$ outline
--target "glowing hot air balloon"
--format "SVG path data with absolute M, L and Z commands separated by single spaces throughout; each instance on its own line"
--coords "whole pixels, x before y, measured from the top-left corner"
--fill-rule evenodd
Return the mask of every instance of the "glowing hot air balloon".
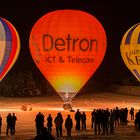
M 128 30 L 125 34 L 122 40 L 120 48 L 121 55 L 124 61 L 124 62 L 128 68 L 139 81 L 140 81 L 140 23 L 139 23 L 135 25 Z
M 30 35 L 30 39 L 29 44 L 32 57 L 35 63 L 39 69 L 46 78 L 56 90 L 62 98 L 64 102 L 70 102 L 76 94 L 83 86 L 97 69 L 102 61 L 105 54 L 106 48 L 106 35 L 104 30 L 100 22 L 96 18 L 89 14 L 85 12 L 77 10 L 58 10 L 49 13 L 45 15 L 38 20 L 33 27 Z
M 16 61 L 18 57 L 20 49 L 20 43 L 19 36 L 16 30 L 11 23 L 3 18 L 0 18 L 0 82 L 12 67 Z

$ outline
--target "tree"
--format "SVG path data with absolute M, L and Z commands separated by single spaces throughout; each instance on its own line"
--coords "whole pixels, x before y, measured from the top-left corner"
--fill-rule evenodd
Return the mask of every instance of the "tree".
M 1 96 L 18 97 L 24 97 L 35 96 L 39 96 L 41 95 L 41 91 L 39 86 L 37 86 L 35 80 L 34 80 L 31 72 L 29 71 L 21 71 L 23 72 L 14 73 L 7 75 L 7 77 L 1 81 L 0 86 L 0 94 Z

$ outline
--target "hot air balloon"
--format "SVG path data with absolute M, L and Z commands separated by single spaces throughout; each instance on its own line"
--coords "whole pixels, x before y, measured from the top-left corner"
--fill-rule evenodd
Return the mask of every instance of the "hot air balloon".
M 122 58 L 124 62 L 128 68 L 138 80 L 139 82 L 140 80 L 140 23 L 139 23 L 135 25 L 128 30 L 124 35 L 122 39 L 121 45 L 120 46 L 120 50 Z
M 20 41 L 19 36 L 16 30 L 12 24 L 10 22 L 3 18 L 0 18 L 0 82 L 12 67 L 16 61 L 18 57 L 20 50 Z
M 31 31 L 29 42 L 30 50 L 32 57 L 35 63 L 39 69 L 46 78 L 57 91 L 64 102 L 67 103 L 71 102 L 74 97 L 77 93 L 84 85 L 94 73 L 97 69 L 101 63 L 105 54 L 106 48 L 106 35 L 104 30 L 100 22 L 93 16 L 85 12 L 78 10 L 58 10 L 46 14 L 37 21 L 33 27 Z

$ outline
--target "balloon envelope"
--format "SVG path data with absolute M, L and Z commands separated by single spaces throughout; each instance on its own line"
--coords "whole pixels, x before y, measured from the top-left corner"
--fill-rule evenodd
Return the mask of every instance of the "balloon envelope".
M 140 23 L 139 23 L 135 25 L 128 30 L 124 35 L 122 39 L 122 40 L 120 48 L 122 58 L 124 62 L 128 68 L 139 81 L 140 81 Z
M 20 43 L 19 36 L 16 30 L 12 24 L 8 21 L 3 18 L 0 18 L 0 82 L 12 67 L 16 61 L 18 57 L 20 49 Z
M 100 22 L 96 18 L 89 14 L 85 12 L 77 10 L 58 10 L 49 13 L 40 18 L 35 24 L 32 29 L 30 36 L 30 49 L 32 57 L 37 66 L 42 73 L 60 95 L 64 101 L 70 101 L 75 95 L 83 86 L 97 69 L 102 61 L 105 54 L 106 48 L 106 37 L 105 32 Z

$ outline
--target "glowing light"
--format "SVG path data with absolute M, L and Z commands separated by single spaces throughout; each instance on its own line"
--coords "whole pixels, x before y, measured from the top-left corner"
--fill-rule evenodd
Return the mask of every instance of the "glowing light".
M 66 92 L 66 98 L 68 98 L 68 92 Z
M 20 42 L 18 34 L 16 30 L 11 23 L 3 18 L 0 18 L 0 82 L 12 67 L 16 61 L 18 57 L 20 49 Z
M 19 112 L 20 110 L 20 109 L 8 108 L 3 108 L 1 109 L 0 110 L 2 112 L 7 112 L 14 111 Z
M 85 12 L 77 10 L 60 10 L 52 12 L 47 14 L 42 17 L 37 21 L 32 29 L 30 36 L 30 40 L 29 44 L 32 57 L 35 63 L 39 69 L 45 77 L 57 91 L 64 101 L 70 101 L 89 79 L 94 73 L 97 69 L 101 63 L 105 54 L 106 48 L 106 37 L 105 32 L 100 22 L 93 16 Z
M 128 68 L 139 81 L 140 81 L 140 23 L 139 23 L 135 25 L 128 30 L 125 34 L 122 40 L 120 48 L 122 58 L 124 62 Z
M 55 107 L 57 108 L 53 107 L 35 107 L 34 110 L 43 110 L 56 111 L 63 111 L 64 109 L 60 107 Z

